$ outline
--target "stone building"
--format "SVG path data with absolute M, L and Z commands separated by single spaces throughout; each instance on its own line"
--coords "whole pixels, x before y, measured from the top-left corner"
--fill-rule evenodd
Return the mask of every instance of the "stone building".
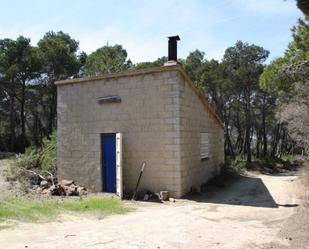
M 156 192 L 167 189 L 173 197 L 180 197 L 189 192 L 192 187 L 197 189 L 210 178 L 220 172 L 220 166 L 224 160 L 224 137 L 223 124 L 179 64 L 161 67 L 100 76 L 66 80 L 56 82 L 58 97 L 58 128 L 57 161 L 59 179 L 71 179 L 95 192 L 114 192 L 120 195 L 124 192 L 133 193 L 141 168 L 142 162 L 147 163 L 142 177 L 139 188 Z

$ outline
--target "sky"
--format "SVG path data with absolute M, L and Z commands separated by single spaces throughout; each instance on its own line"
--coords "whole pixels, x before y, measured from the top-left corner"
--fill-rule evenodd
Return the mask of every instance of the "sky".
M 239 40 L 261 46 L 270 51 L 268 62 L 277 57 L 282 56 L 288 44 L 292 40 L 290 30 L 303 15 L 297 8 L 294 0 L 152 0 L 65 0 L 30 0 L 26 1 L 18 0 L 0 1 L 1 7 L 0 30 L 0 39 L 7 38 L 15 39 L 20 35 L 30 38 L 33 46 L 41 39 L 47 31 L 62 31 L 69 34 L 73 38 L 79 41 L 79 50 L 90 53 L 107 44 L 111 45 L 120 44 L 127 50 L 129 58 L 135 63 L 145 61 L 152 61 L 167 54 L 167 36 L 179 35 L 181 39 L 178 46 L 178 57 L 183 58 L 196 49 L 204 51 L 206 59 L 214 59 L 221 60 L 226 48 L 234 45 Z

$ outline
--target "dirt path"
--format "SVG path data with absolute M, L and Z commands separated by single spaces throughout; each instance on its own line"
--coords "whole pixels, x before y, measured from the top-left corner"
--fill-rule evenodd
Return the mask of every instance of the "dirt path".
M 185 200 L 178 200 L 174 203 L 159 204 L 155 203 L 137 203 L 137 211 L 122 215 L 111 216 L 100 220 L 84 217 L 66 217 L 63 222 L 37 224 L 29 223 L 22 223 L 13 228 L 0 230 L 0 249 L 35 248 L 124 248 L 128 249 L 143 248 L 191 248 L 280 248 L 309 248 L 308 240 L 309 226 L 305 227 L 308 219 L 308 206 L 305 188 L 308 190 L 307 180 L 309 175 L 308 167 L 294 175 L 277 176 L 259 175 L 252 175 L 248 177 L 242 177 L 222 188 L 215 188 L 206 193 L 197 195 Z

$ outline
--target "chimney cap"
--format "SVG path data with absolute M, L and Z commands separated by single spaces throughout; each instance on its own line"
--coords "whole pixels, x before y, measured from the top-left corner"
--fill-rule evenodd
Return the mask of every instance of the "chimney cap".
M 170 41 L 171 40 L 177 40 L 175 41 L 180 40 L 180 38 L 177 34 L 176 36 L 170 36 L 168 37 Z

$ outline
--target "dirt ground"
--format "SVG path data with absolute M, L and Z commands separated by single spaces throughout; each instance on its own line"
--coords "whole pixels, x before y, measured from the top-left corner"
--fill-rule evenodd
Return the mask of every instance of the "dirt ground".
M 228 182 L 224 186 L 210 187 L 207 192 L 190 196 L 188 198 L 162 204 L 145 202 L 129 203 L 126 204 L 137 207 L 135 211 L 122 215 L 109 216 L 99 220 L 98 218 L 82 216 L 62 216 L 62 222 L 38 223 L 20 223 L 10 228 L 0 223 L 0 249 L 37 248 L 113 248 L 117 249 L 122 248 L 130 249 L 145 248 L 165 249 L 170 248 L 227 248 L 309 248 L 309 165 L 297 171 L 279 175 L 265 175 L 251 172 L 248 176 L 243 176 Z

